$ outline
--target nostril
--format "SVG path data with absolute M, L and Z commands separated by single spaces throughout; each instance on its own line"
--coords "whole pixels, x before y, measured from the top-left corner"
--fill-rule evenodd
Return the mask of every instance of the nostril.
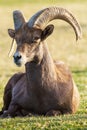
M 14 57 L 15 61 L 19 61 L 17 60 L 21 59 L 22 56 L 21 55 L 17 55 L 15 56 L 14 54 L 13 59 Z
M 21 59 L 21 55 L 16 57 L 17 59 Z

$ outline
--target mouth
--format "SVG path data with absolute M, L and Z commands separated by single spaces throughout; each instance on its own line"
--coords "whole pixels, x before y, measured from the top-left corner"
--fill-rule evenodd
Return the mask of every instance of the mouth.
M 21 55 L 21 57 L 17 56 L 13 56 L 14 60 L 14 62 L 18 67 L 22 67 L 21 66 L 26 64 L 27 62 L 31 61 L 32 58 L 31 57 L 29 61 L 29 58 L 24 55 Z
M 19 67 L 23 66 L 22 65 L 22 63 L 19 59 L 17 62 L 14 58 L 14 63 Z

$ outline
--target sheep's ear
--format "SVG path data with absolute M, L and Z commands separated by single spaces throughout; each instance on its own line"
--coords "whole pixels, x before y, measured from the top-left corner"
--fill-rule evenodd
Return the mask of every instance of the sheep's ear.
M 54 25 L 48 25 L 42 32 L 41 39 L 42 41 L 46 39 L 49 35 L 51 35 L 54 29 Z
M 11 38 L 14 38 L 15 36 L 15 30 L 11 29 L 8 29 L 8 33 Z

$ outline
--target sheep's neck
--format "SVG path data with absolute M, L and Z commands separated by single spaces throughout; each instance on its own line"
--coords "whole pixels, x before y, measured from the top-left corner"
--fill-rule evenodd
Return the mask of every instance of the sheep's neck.
M 46 87 L 51 85 L 56 79 L 56 77 L 55 66 L 51 57 L 48 50 L 47 46 L 44 44 L 43 53 L 43 57 L 40 63 L 41 64 L 34 63 L 36 62 L 27 63 L 26 66 L 26 71 L 27 79 L 29 86 L 34 87 Z

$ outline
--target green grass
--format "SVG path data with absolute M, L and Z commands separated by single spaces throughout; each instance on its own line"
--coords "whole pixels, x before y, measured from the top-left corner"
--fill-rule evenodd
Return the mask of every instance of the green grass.
M 37 11 L 45 7 L 56 5 L 56 6 L 60 6 L 66 8 L 72 12 L 78 20 L 81 25 L 83 34 L 83 38 L 76 43 L 75 38 L 74 32 L 70 26 L 66 23 L 62 21 L 58 20 L 51 22 L 55 25 L 55 29 L 54 32 L 47 40 L 50 51 L 53 58 L 53 59 L 58 60 L 58 59 L 64 61 L 70 68 L 72 72 L 73 77 L 79 90 L 80 96 L 80 105 L 78 110 L 76 114 L 72 115 L 67 115 L 56 117 L 31 117 L 8 119 L 0 119 L 0 130 L 87 130 L 87 0 L 43 0 L 45 1 L 39 0 L 1 0 L 0 3 L 0 108 L 2 107 L 3 101 L 3 94 L 4 88 L 9 78 L 15 73 L 20 71 L 24 71 L 24 67 L 19 68 L 13 63 L 13 59 L 12 57 L 8 58 L 8 53 L 11 43 L 12 39 L 8 36 L 7 31 L 8 28 L 13 28 L 13 24 L 12 13 L 13 10 L 18 9 L 22 10 L 26 18 L 27 19 L 28 19 Z
M 87 118 L 84 114 L 83 116 L 81 115 L 72 115 L 74 116 L 69 115 L 69 116 L 52 117 L 44 118 L 46 117 L 34 117 L 19 119 L 21 118 L 11 119 L 7 119 L 7 120 L 5 119 L 1 120 L 0 125 L 0 130 L 6 129 L 9 130 L 87 130 L 87 123 L 86 118 Z

